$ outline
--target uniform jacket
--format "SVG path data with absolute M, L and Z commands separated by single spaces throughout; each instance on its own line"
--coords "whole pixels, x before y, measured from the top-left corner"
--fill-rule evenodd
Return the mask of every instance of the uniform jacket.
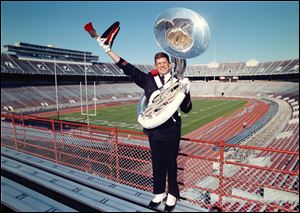
M 117 65 L 119 67 L 123 70 L 125 74 L 131 76 L 132 80 L 140 87 L 144 89 L 144 93 L 148 101 L 153 92 L 157 90 L 158 88 L 154 79 L 154 76 L 149 72 L 150 73 L 145 73 L 140 70 L 136 67 L 126 61 L 122 58 L 121 58 Z M 144 128 L 144 132 L 148 135 L 150 131 L 158 131 L 158 130 L 162 131 L 162 133 L 169 130 L 175 126 L 176 127 L 176 131 L 180 131 L 177 133 L 180 133 L 181 123 L 181 117 L 179 116 L 177 111 L 176 111 L 171 118 L 161 125 L 155 128 L 150 130 Z M 188 113 L 192 108 L 190 93 L 188 93 L 180 106 L 180 110 L 185 113 Z M 169 135 L 171 133 L 165 132 Z

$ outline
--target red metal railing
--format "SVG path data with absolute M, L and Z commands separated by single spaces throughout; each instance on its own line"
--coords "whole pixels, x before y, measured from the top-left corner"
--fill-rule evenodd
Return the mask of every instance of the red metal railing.
M 227 144 L 223 141 L 210 141 L 182 138 L 181 147 L 194 146 L 205 147 L 206 154 L 200 155 L 191 152 L 187 153 L 181 152 L 178 158 L 178 181 L 180 185 L 181 197 L 191 203 L 207 208 L 218 206 L 224 211 L 278 211 L 299 212 L 299 143 L 297 151 L 231 144 Z M 146 136 L 142 133 L 119 129 L 88 125 L 78 123 L 52 120 L 30 116 L 23 116 L 12 114 L 1 114 L 1 145 L 22 152 L 90 173 L 127 185 L 148 191 L 152 191 L 152 170 L 150 150 Z M 290 170 L 276 169 L 271 160 L 274 155 L 283 155 L 283 159 L 290 159 L 287 164 L 292 162 L 294 166 L 289 165 Z M 246 158 L 240 155 L 248 154 Z M 259 153 L 264 153 L 263 158 Z

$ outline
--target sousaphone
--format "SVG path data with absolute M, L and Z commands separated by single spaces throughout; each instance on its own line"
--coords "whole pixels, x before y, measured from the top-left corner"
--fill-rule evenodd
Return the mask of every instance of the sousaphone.
M 148 101 L 143 94 L 138 106 L 138 121 L 144 128 L 151 129 L 160 125 L 167 121 L 175 112 L 177 110 L 184 99 L 188 84 L 190 83 L 188 79 L 183 76 L 186 69 L 186 58 L 193 58 L 203 53 L 208 47 L 210 39 L 210 32 L 209 27 L 205 19 L 195 12 L 189 9 L 183 8 L 171 8 L 160 14 L 156 20 L 154 26 L 154 33 L 157 44 L 168 53 L 171 55 L 171 60 L 173 64 L 171 81 L 163 87 L 153 93 Z

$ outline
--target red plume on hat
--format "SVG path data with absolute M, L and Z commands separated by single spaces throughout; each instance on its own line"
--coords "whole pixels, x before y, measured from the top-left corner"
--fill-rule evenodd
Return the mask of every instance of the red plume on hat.
M 84 29 L 88 32 L 90 32 L 93 28 L 93 26 L 91 22 L 87 23 L 84 27 Z
M 84 29 L 89 33 L 92 38 L 93 36 L 93 38 L 97 36 L 97 32 L 96 31 L 93 27 L 92 23 L 90 22 L 88 23 L 84 26 Z

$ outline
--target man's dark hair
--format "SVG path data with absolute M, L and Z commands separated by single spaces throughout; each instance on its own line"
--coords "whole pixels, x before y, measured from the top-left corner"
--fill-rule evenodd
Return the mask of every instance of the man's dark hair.
M 170 64 L 170 62 L 169 58 L 168 54 L 167 54 L 163 52 L 159 52 L 155 54 L 154 61 L 156 64 L 156 60 L 162 58 L 166 58 Z

